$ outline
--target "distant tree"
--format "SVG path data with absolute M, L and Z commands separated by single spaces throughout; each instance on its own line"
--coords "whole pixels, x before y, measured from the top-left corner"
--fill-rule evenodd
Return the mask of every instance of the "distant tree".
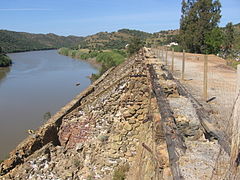
M 212 32 L 214 28 L 217 28 L 221 17 L 221 3 L 217 0 L 183 0 L 182 3 L 182 13 L 180 21 L 180 33 L 179 38 L 181 46 L 185 49 L 190 52 L 200 53 L 204 53 L 208 51 L 207 49 L 208 47 L 206 44 L 207 41 L 206 38 L 209 38 L 209 32 Z
M 144 45 L 143 41 L 140 40 L 140 38 L 135 37 L 131 39 L 130 43 L 127 48 L 127 51 L 129 54 L 130 55 L 137 53 Z
M 221 47 L 223 43 L 223 33 L 221 29 L 219 28 L 215 28 L 207 34 L 206 35 L 205 41 L 206 47 L 206 51 L 204 51 L 208 54 L 218 54 L 221 49 Z
M 0 54 L 3 54 L 3 49 L 4 48 L 0 47 Z
M 224 35 L 224 40 L 223 49 L 225 58 L 230 55 L 233 47 L 234 41 L 234 30 L 233 25 L 231 22 L 227 24 L 225 28 Z

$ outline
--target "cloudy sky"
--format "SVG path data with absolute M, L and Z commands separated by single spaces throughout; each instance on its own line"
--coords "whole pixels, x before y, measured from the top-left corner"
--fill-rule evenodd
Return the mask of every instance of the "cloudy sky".
M 38 33 L 55 33 L 61 35 L 73 35 L 84 36 L 96 33 L 96 32 L 105 31 L 111 32 L 123 28 L 127 28 L 141 30 L 148 32 L 156 32 L 162 30 L 175 29 L 179 28 L 179 21 L 181 14 L 181 0 L 33 0 L 1 0 L 0 13 L 0 29 Z M 219 0 L 222 4 L 222 17 L 220 26 L 225 26 L 227 22 L 240 23 L 240 0 Z

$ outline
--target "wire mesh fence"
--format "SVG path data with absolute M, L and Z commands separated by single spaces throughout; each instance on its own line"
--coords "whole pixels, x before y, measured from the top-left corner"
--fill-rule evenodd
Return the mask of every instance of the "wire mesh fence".
M 175 78 L 179 80 L 198 101 L 210 108 L 209 109 L 211 116 L 214 120 L 214 124 L 216 128 L 225 133 L 226 137 L 230 144 L 232 143 L 233 137 L 238 136 L 240 141 L 239 130 L 233 127 L 234 121 L 233 115 L 235 106 L 237 91 L 237 84 L 238 80 L 237 75 L 237 71 L 231 67 L 227 66 L 225 60 L 218 57 L 214 55 L 210 55 L 196 54 L 181 52 L 176 52 L 165 47 L 160 47 L 156 48 L 152 48 L 156 56 L 172 73 Z M 232 165 L 230 163 L 229 156 L 221 149 L 218 156 L 212 177 L 212 179 L 240 179 L 240 177 L 234 176 L 229 176 L 230 169 Z M 240 111 L 235 118 L 240 119 Z M 240 156 L 239 159 L 240 162 Z

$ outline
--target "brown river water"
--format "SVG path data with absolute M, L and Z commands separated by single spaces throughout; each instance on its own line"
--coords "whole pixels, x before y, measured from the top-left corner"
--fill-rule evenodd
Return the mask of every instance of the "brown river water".
M 85 61 L 77 60 L 57 54 L 57 50 L 49 50 L 47 51 L 38 51 L 8 54 L 13 61 L 13 65 L 9 68 L 1 68 L 0 71 L 0 160 L 6 158 L 9 152 L 13 149 L 28 135 L 27 130 L 30 129 L 36 129 L 45 122 L 44 115 L 45 113 L 49 112 L 53 115 L 55 113 L 62 107 L 74 98 L 78 94 L 91 84 L 88 76 L 98 71 Z M 80 87 L 75 85 L 80 82 Z

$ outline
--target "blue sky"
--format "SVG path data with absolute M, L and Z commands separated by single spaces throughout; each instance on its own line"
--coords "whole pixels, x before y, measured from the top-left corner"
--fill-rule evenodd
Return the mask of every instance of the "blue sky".
M 156 32 L 162 30 L 175 29 L 179 28 L 179 21 L 181 14 L 181 0 L 0 0 L 0 29 L 37 33 L 54 33 L 60 35 L 73 35 L 84 36 L 96 33 L 102 31 L 115 31 L 122 28 L 127 28 L 141 30 L 148 32 Z M 225 26 L 227 22 L 240 23 L 240 0 L 219 0 L 222 4 L 222 18 L 220 26 Z

